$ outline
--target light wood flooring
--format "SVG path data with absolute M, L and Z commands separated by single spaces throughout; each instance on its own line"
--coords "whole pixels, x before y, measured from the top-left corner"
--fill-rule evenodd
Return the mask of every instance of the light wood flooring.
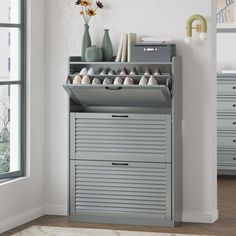
M 212 224 L 202 224 L 184 223 L 181 225 L 174 228 L 151 227 L 143 226 L 118 225 L 106 224 L 82 223 L 73 222 L 69 222 L 66 217 L 56 216 L 44 216 L 37 219 L 31 222 L 16 228 L 8 232 L 1 234 L 3 236 L 11 235 L 13 233 L 18 232 L 30 226 L 35 225 L 66 227 L 96 228 L 106 229 L 123 230 L 138 231 L 161 232 L 175 233 L 194 234 L 214 235 L 231 236 L 236 236 L 236 177 L 219 177 L 218 182 L 218 193 L 219 207 L 218 205 L 219 213 L 219 219 L 216 223 Z

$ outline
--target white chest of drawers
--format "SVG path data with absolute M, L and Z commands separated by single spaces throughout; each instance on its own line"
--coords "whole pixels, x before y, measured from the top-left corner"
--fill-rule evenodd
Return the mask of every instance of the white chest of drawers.
M 218 174 L 236 174 L 236 74 L 219 74 L 217 77 L 217 138 L 218 160 Z

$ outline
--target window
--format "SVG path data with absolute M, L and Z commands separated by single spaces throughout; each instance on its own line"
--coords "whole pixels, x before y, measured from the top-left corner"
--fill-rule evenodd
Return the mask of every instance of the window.
M 25 112 L 26 101 L 25 96 L 25 64 L 26 47 L 25 38 L 26 0 L 1 0 L 0 15 L 0 94 L 0 179 L 12 178 L 17 177 L 24 176 L 25 172 L 25 129 L 26 125 L 25 118 L 26 117 Z

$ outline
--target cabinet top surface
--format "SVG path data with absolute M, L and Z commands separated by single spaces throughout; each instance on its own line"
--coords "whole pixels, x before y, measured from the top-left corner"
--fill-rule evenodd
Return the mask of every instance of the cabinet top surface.
M 87 64 L 91 65 L 95 64 L 104 65 L 140 65 L 138 64 L 143 65 L 147 64 L 154 65 L 172 65 L 173 63 L 173 58 L 177 58 L 173 56 L 172 61 L 163 62 L 165 61 L 157 62 L 150 62 L 146 61 L 140 62 L 116 62 L 114 58 L 114 61 L 110 61 L 94 62 L 87 62 L 81 61 L 81 59 L 80 57 L 72 56 L 73 57 L 69 57 L 69 64 L 76 64 L 87 65 Z M 178 55 L 177 57 L 179 57 Z

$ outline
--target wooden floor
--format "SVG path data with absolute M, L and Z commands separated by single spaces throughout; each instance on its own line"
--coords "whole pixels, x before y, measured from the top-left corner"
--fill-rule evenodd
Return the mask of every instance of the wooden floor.
M 129 230 L 138 231 L 161 232 L 175 233 L 198 234 L 213 235 L 232 236 L 236 236 L 236 177 L 220 177 L 218 183 L 219 215 L 219 219 L 216 223 L 212 224 L 202 224 L 184 223 L 178 227 L 172 228 L 151 227 L 141 226 L 116 225 L 106 224 L 93 224 L 72 222 L 68 222 L 66 217 L 54 216 L 44 216 L 29 223 L 21 226 L 1 235 L 3 236 L 10 235 L 13 233 L 18 232 L 30 226 L 35 225 L 66 227 L 96 228 L 109 229 Z

